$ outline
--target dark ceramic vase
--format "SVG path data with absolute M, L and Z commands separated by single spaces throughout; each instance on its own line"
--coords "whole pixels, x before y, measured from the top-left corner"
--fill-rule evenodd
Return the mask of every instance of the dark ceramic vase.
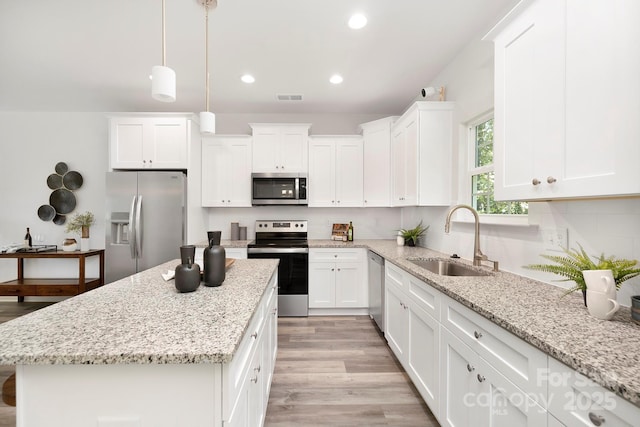
M 415 243 L 413 239 L 406 239 L 405 242 L 407 246 L 414 247 L 415 245 Z
M 193 245 L 186 245 L 180 247 L 181 264 L 188 264 L 188 260 L 195 260 L 195 246 Z
M 208 231 L 207 233 L 209 245 L 210 248 L 213 244 L 215 246 L 220 245 L 221 239 L 221 231 Z
M 181 264 L 176 267 L 174 283 L 177 290 L 182 293 L 193 292 L 200 286 L 200 269 L 198 265 L 193 263 L 191 258 L 188 258 L 186 263 Z
M 208 232 L 209 242 L 209 247 L 205 248 L 203 253 L 204 275 L 204 285 L 211 287 L 216 287 L 221 285 L 225 279 L 225 271 L 226 251 L 220 244 L 221 231 Z

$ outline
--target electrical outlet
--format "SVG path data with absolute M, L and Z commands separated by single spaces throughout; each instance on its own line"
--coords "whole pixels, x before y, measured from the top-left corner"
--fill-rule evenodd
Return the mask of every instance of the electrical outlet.
M 541 229 L 544 245 L 546 250 L 562 251 L 561 247 L 562 248 L 567 248 L 568 240 L 568 228 L 550 228 L 548 229 Z

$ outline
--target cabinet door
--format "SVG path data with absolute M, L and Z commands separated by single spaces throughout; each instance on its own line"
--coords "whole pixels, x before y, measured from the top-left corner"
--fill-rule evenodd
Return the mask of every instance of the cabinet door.
M 313 263 L 309 262 L 309 308 L 328 308 L 335 307 L 335 263 Z
M 251 139 L 245 136 L 241 137 L 204 137 L 202 141 L 202 206 L 211 207 L 251 207 Z
M 437 416 L 438 406 L 440 402 L 439 388 L 440 358 L 440 327 L 439 322 L 417 306 L 416 302 L 411 302 L 408 309 L 409 331 L 407 361 L 408 365 L 406 369 L 414 384 L 433 413 Z
M 564 65 L 565 51 L 565 0 L 540 0 L 533 3 L 495 38 L 495 117 L 494 138 L 495 200 L 510 200 L 552 197 L 557 190 L 556 183 L 548 183 L 546 178 L 560 179 L 565 132 L 564 122 L 565 88 L 565 69 Z
M 253 133 L 252 168 L 253 172 L 281 172 L 280 167 L 279 155 L 280 147 L 280 130 L 275 127 L 253 127 Z
M 391 206 L 391 184 L 392 180 L 391 171 L 391 138 L 390 121 L 380 122 L 363 128 L 363 190 L 364 206 L 369 207 L 387 207 Z
M 336 264 L 335 287 L 335 307 L 347 307 L 351 308 L 368 306 L 368 298 L 367 285 L 365 281 L 363 263 L 348 263 L 340 262 Z
M 405 161 L 404 165 L 405 181 L 405 193 L 403 201 L 403 205 L 408 206 L 413 206 L 417 205 L 418 187 L 418 136 L 418 121 L 417 116 L 413 116 L 406 125 L 405 129 L 404 148 Z
M 385 288 L 385 337 L 390 347 L 400 362 L 404 364 L 406 357 L 408 334 L 408 320 L 406 297 L 396 286 L 387 284 Z
M 336 155 L 335 164 L 335 194 L 337 206 L 346 207 L 363 207 L 363 143 L 361 138 L 357 139 L 351 139 L 337 142 L 335 151 Z
M 247 137 L 238 138 L 226 142 L 229 160 L 227 164 L 227 172 L 226 176 L 220 176 L 218 179 L 228 186 L 227 201 L 227 206 L 234 207 L 251 207 L 251 140 Z
M 480 418 L 476 418 L 476 424 L 491 427 L 501 426 L 516 427 L 532 427 L 545 426 L 547 422 L 547 411 L 534 402 L 529 395 L 514 385 L 483 359 L 479 358 L 476 378 L 481 382 L 481 391 L 472 401 L 481 411 Z
M 476 425 L 484 425 L 478 421 L 481 414 L 479 403 L 475 398 L 481 398 L 480 391 L 480 383 L 477 378 L 479 357 L 465 344 L 443 327 L 441 329 L 440 386 L 440 409 L 437 420 L 444 426 L 460 427 Z
M 405 134 L 401 128 L 394 128 L 392 139 L 392 198 L 391 202 L 392 206 L 402 206 L 405 193 L 405 173 L 404 169 L 405 151 Z
M 640 3 L 636 0 L 567 0 L 566 65 L 566 142 L 564 155 L 563 176 L 558 178 L 562 193 L 569 196 L 619 195 L 640 193 L 640 169 L 636 166 L 640 155 L 640 50 L 637 45 L 640 38 L 640 27 L 637 22 L 640 15 Z
M 433 103 L 438 107 L 443 107 L 439 110 L 433 109 L 419 112 L 420 116 L 419 123 L 419 191 L 418 204 L 422 206 L 448 206 L 452 203 L 451 192 L 452 164 L 453 116 L 453 103 Z M 451 105 L 450 109 L 445 108 L 447 104 Z
M 227 206 L 227 200 L 229 200 L 229 192 L 227 172 L 230 158 L 231 157 L 229 148 L 221 139 L 206 137 L 202 139 L 202 161 L 201 202 L 202 206 L 207 207 Z
M 109 139 L 110 143 L 110 162 L 112 168 L 123 169 L 139 169 L 143 168 L 144 130 L 145 124 L 141 118 L 111 118 L 110 121 Z
M 149 163 L 149 167 L 155 169 L 187 169 L 187 122 L 185 118 L 154 118 L 148 120 L 148 134 L 145 138 L 145 143 L 144 156 Z
M 292 126 L 291 127 L 283 126 L 281 130 L 280 163 L 280 171 L 287 172 L 299 172 L 306 173 L 308 169 L 308 128 Z
M 311 140 L 310 147 L 309 180 L 310 184 L 308 191 L 309 202 L 309 207 L 331 207 L 336 206 L 335 189 L 335 144 L 333 140 L 321 138 Z

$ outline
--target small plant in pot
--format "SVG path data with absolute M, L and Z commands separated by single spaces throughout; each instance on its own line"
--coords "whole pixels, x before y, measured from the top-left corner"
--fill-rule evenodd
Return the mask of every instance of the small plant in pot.
M 95 223 L 95 217 L 93 213 L 89 211 L 85 211 L 87 212 L 81 214 L 77 214 L 67 223 L 65 231 L 68 233 L 73 232 L 80 233 L 82 238 L 89 238 L 89 230 L 91 226 Z
M 423 226 L 422 220 L 416 227 L 410 229 L 400 229 L 400 234 L 404 239 L 405 245 L 410 246 L 415 246 L 419 238 L 428 230 L 429 226 Z
M 563 296 L 578 290 L 582 291 L 586 306 L 586 293 L 587 287 L 582 272 L 589 270 L 611 270 L 615 283 L 616 289 L 619 289 L 623 282 L 640 275 L 640 268 L 636 268 L 638 260 L 618 259 L 613 256 L 607 257 L 603 254 L 593 259 L 586 252 L 579 243 L 579 250 L 575 249 L 562 248 L 566 256 L 541 254 L 540 256 L 553 262 L 556 264 L 534 264 L 523 266 L 528 269 L 552 273 L 566 277 L 558 281 L 572 281 L 576 284 L 571 287 L 565 292 Z

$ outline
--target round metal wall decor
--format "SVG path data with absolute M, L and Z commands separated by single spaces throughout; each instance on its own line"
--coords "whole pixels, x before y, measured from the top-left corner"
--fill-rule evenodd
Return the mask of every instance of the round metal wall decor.
M 51 221 L 57 225 L 63 225 L 66 221 L 66 215 L 72 212 L 75 208 L 77 203 L 76 196 L 73 191 L 78 190 L 83 184 L 83 177 L 79 172 L 69 170 L 68 165 L 64 162 L 59 162 L 54 166 L 55 173 L 48 175 L 46 182 L 48 187 L 53 190 L 49 198 L 49 204 L 43 204 L 38 209 L 38 217 L 44 221 Z

